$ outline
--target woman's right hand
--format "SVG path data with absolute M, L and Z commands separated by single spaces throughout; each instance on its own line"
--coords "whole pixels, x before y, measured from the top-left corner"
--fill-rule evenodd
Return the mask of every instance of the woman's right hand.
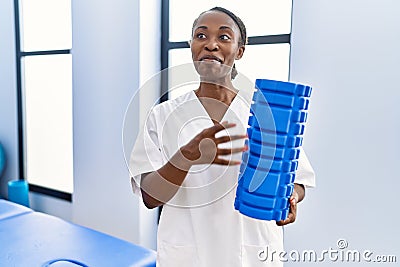
M 240 161 L 227 160 L 219 157 L 225 155 L 242 152 L 247 150 L 247 146 L 236 148 L 218 148 L 219 144 L 225 143 L 236 140 L 247 138 L 247 135 L 233 135 L 229 136 L 215 137 L 217 133 L 225 129 L 231 128 L 237 125 L 233 123 L 222 122 L 224 123 L 217 123 L 213 126 L 204 130 L 197 135 L 177 152 L 170 159 L 166 164 L 159 169 L 143 176 L 142 175 L 141 188 L 143 200 L 147 208 L 154 208 L 168 202 L 177 192 L 184 180 L 191 166 L 198 164 L 211 164 L 211 163 L 223 165 L 237 165 L 241 163 Z
M 227 135 L 219 137 L 214 137 L 217 133 L 225 129 L 231 128 L 237 125 L 233 123 L 223 122 L 221 123 L 217 123 L 213 126 L 205 129 L 197 135 L 188 143 L 181 148 L 180 151 L 182 155 L 185 160 L 190 165 L 202 164 L 206 164 L 233 165 L 237 165 L 241 163 L 241 161 L 237 161 L 225 159 L 218 157 L 224 155 L 228 155 L 245 151 L 249 148 L 246 146 L 235 148 L 219 148 L 218 145 L 224 143 L 236 140 L 247 138 L 247 135 Z

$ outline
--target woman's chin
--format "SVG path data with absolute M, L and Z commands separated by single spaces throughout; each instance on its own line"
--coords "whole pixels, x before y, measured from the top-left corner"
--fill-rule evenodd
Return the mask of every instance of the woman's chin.
M 198 61 L 194 63 L 195 65 L 196 70 L 200 76 L 201 77 L 201 81 L 206 82 L 213 82 L 224 81 L 226 77 L 230 77 L 231 67 L 226 65 L 225 65 L 218 62 L 210 61 Z

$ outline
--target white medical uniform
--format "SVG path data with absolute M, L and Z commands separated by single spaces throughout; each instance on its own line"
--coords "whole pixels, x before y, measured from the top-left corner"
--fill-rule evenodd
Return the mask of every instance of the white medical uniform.
M 157 246 L 157 265 L 162 267 L 199 266 L 237 267 L 242 266 L 282 266 L 276 255 L 273 263 L 268 259 L 262 262 L 259 258 L 259 251 L 268 247 L 269 252 L 283 250 L 283 236 L 282 227 L 277 226 L 275 221 L 266 221 L 254 219 L 243 215 L 234 209 L 234 201 L 239 170 L 239 166 L 224 166 L 214 165 L 196 165 L 191 168 L 181 187 L 176 194 L 163 208 L 159 224 Z M 133 190 L 140 196 L 140 175 L 157 170 L 165 164 L 172 155 L 182 146 L 187 143 L 203 129 L 213 126 L 211 119 L 194 92 L 192 91 L 175 99 L 164 102 L 154 107 L 149 114 L 144 127 L 138 137 L 131 155 L 130 166 Z M 236 127 L 222 131 L 216 136 L 230 134 L 245 134 L 253 90 L 248 91 L 240 90 L 221 121 L 237 123 Z M 309 186 L 314 186 L 314 173 L 303 150 L 300 154 L 298 170 L 296 174 L 296 182 Z M 238 147 L 243 145 L 244 140 L 239 140 L 222 145 L 226 147 Z M 241 159 L 241 154 L 237 153 L 231 159 Z

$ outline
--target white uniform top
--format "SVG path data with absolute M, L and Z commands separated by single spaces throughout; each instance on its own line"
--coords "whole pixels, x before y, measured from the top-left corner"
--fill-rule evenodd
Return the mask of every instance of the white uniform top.
M 281 262 L 275 257 L 274 262 L 260 261 L 259 256 L 260 250 L 268 247 L 270 253 L 273 249 L 278 252 L 283 250 L 283 236 L 282 227 L 277 226 L 275 221 L 266 221 L 254 219 L 241 214 L 233 208 L 239 171 L 239 166 L 224 166 L 214 165 L 196 165 L 191 168 L 182 185 L 176 194 L 163 208 L 159 224 L 157 242 L 157 266 L 167 267 L 194 266 L 227 266 L 231 267 L 242 266 L 282 266 Z M 140 175 L 157 170 L 166 163 L 171 156 L 182 146 L 187 143 L 197 134 L 204 129 L 214 125 L 205 109 L 193 91 L 174 99 L 164 102 L 156 106 L 151 110 L 144 126 L 137 139 L 131 155 L 130 166 L 133 190 L 140 196 Z M 222 119 L 238 126 L 220 132 L 216 136 L 230 134 L 245 134 L 253 91 L 240 90 Z M 298 169 L 296 173 L 296 182 L 309 186 L 315 186 L 314 173 L 303 150 L 301 150 Z M 243 145 L 244 140 L 238 140 L 224 145 L 228 147 L 237 147 Z M 232 155 L 232 159 L 241 159 L 241 154 Z

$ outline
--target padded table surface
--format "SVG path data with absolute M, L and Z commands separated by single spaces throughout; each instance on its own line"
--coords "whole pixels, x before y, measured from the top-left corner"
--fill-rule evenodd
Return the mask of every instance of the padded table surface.
M 156 252 L 91 229 L 67 222 L 59 218 L 31 210 L 21 206 L 2 200 L 0 204 L 0 266 L 26 266 L 33 267 L 37 266 L 64 267 L 91 266 L 116 266 L 120 267 L 129 266 L 155 266 Z
M 0 221 L 4 219 L 8 218 L 22 214 L 26 213 L 33 212 L 32 210 L 24 206 L 16 204 L 12 202 L 7 201 L 2 199 L 0 199 Z

